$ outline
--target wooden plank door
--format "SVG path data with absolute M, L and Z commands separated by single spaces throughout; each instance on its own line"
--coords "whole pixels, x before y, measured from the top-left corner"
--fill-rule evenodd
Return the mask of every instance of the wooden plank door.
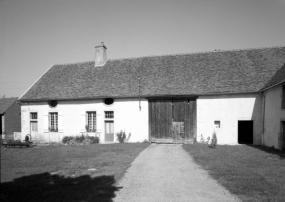
M 114 140 L 114 121 L 105 121 L 105 141 L 108 142 L 113 142 Z
M 185 130 L 189 124 L 187 124 L 187 122 L 189 119 L 189 112 L 188 108 L 189 108 L 187 100 L 182 100 L 184 101 L 173 101 L 172 110 L 172 135 L 173 139 L 176 143 L 177 141 L 181 142 L 184 142 L 185 139 L 188 131 Z
M 150 140 L 153 142 L 176 142 L 176 143 L 188 141 L 191 142 L 196 135 L 196 100 L 149 100 L 149 128 Z
M 150 131 L 149 129 L 150 135 L 151 142 L 152 141 L 158 141 L 156 140 L 165 141 L 172 141 L 172 131 L 171 133 L 172 125 L 172 101 L 164 101 L 158 100 L 160 101 L 150 101 L 149 104 L 149 117 L 150 115 L 149 121 Z
M 38 125 L 37 121 L 31 121 L 30 124 L 30 131 L 31 139 L 33 140 L 37 139 L 38 133 Z

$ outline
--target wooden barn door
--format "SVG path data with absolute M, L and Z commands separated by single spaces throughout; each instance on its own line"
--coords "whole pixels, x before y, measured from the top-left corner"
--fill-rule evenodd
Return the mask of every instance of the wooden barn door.
M 196 133 L 196 101 L 180 100 L 167 100 L 163 101 L 159 100 L 160 101 L 149 101 L 149 114 L 150 138 L 152 142 L 165 142 L 180 143 L 189 142 L 193 141 L 193 139 Z
M 152 100 L 149 104 L 149 112 L 150 120 L 149 118 L 150 124 L 149 122 L 150 129 L 151 139 L 155 141 L 157 140 L 166 141 L 172 141 L 172 134 L 171 130 L 172 126 L 172 102 L 170 101 L 161 101 L 157 102 Z

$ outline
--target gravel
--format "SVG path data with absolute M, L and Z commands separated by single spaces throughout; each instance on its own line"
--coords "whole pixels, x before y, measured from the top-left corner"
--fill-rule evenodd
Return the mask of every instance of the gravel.
M 182 145 L 174 144 L 153 144 L 145 149 L 135 160 L 125 175 L 119 183 L 119 187 L 122 187 L 116 194 L 114 201 L 117 202 L 125 201 L 123 202 L 134 201 L 136 202 L 145 201 L 149 202 L 154 201 L 161 201 L 165 202 L 170 201 L 239 201 L 238 198 L 231 194 L 208 175 L 206 171 L 200 168 L 187 153 L 183 150 Z

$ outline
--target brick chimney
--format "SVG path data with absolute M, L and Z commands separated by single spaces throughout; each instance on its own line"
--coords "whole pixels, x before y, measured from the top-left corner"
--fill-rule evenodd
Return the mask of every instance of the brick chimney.
M 95 66 L 104 66 L 107 60 L 107 47 L 103 44 L 105 43 L 101 42 L 101 45 L 96 46 L 95 49 Z

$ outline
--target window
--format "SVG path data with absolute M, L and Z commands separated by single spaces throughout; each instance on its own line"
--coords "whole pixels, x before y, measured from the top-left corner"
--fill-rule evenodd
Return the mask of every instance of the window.
M 87 112 L 87 120 L 86 131 L 89 132 L 96 132 L 96 112 Z
M 285 85 L 283 86 L 282 87 L 282 104 L 281 109 L 285 109 Z
M 220 121 L 214 121 L 215 128 L 220 128 Z
M 105 111 L 105 119 L 113 119 L 114 117 L 114 112 L 112 111 Z
M 58 132 L 58 113 L 56 112 L 51 112 L 53 113 L 49 113 L 49 131 L 52 132 Z
M 37 120 L 37 113 L 33 113 L 35 112 L 31 113 L 30 114 L 30 119 L 33 120 Z
M 105 106 L 106 105 L 112 105 L 114 103 L 114 99 L 112 98 L 108 98 L 104 99 Z

